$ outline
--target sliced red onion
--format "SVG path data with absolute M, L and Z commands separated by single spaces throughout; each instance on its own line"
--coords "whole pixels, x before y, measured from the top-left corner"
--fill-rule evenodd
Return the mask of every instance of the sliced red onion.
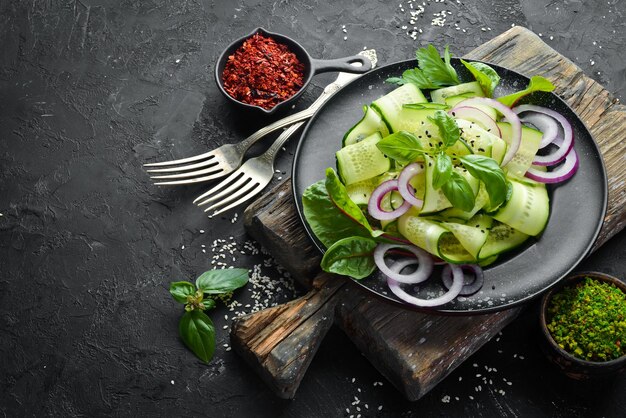
M 497 136 L 501 137 L 501 132 L 495 120 L 490 117 L 487 113 L 475 107 L 468 106 L 467 107 L 463 101 L 462 104 L 450 110 L 448 113 L 455 117 L 479 124 L 487 131 Z
M 398 181 L 398 189 L 405 202 L 409 202 L 410 204 L 419 208 L 423 207 L 423 200 L 417 198 L 414 193 L 412 186 L 408 183 L 413 177 L 423 171 L 423 165 L 416 163 L 411 163 L 404 168 L 400 174 Z
M 511 140 L 507 147 L 507 150 L 500 166 L 505 166 L 514 156 L 518 151 L 521 141 L 521 127 L 522 125 L 520 120 L 516 113 L 511 110 L 510 108 L 494 99 L 478 97 L 465 100 L 462 102 L 464 106 L 483 105 L 492 107 L 502 114 L 506 120 L 511 125 L 512 131 Z
M 385 195 L 393 191 L 398 190 L 398 180 L 389 180 L 382 183 L 373 191 L 368 202 L 368 213 L 374 218 L 380 220 L 392 220 L 397 218 L 406 212 L 411 207 L 411 203 L 405 200 L 401 206 L 396 209 L 389 212 L 383 210 L 381 206 L 382 201 Z
M 533 112 L 546 115 L 557 121 L 561 126 L 563 130 L 563 144 L 559 147 L 557 151 L 550 154 L 541 156 L 541 155 L 536 156 L 533 162 L 534 165 L 548 166 L 553 165 L 561 161 L 569 152 L 573 146 L 574 141 L 573 134 L 573 130 L 571 125 L 567 119 L 556 111 L 539 106 L 526 104 L 527 105 L 520 105 L 513 109 L 514 112 L 518 114 L 524 112 Z
M 484 281 L 484 274 L 482 269 L 479 265 L 471 264 L 458 265 L 463 270 L 470 270 L 474 274 L 470 277 L 464 277 L 464 283 L 459 295 L 462 296 L 468 296 L 473 294 L 482 288 Z M 442 272 L 442 279 L 444 286 L 449 290 L 453 283 L 451 266 L 447 263 Z
M 429 278 L 433 269 L 433 261 L 431 256 L 425 251 L 415 246 L 411 245 L 383 244 L 379 244 L 374 251 L 374 261 L 381 272 L 389 278 L 398 282 L 409 284 L 414 284 L 422 282 Z M 400 248 L 409 251 L 414 254 L 417 259 L 409 259 L 411 262 L 398 268 L 398 261 L 390 267 L 386 264 L 384 256 L 389 250 L 395 248 Z M 412 273 L 404 275 L 400 273 L 401 269 L 410 264 L 416 264 L 419 263 L 419 267 Z
M 539 171 L 531 166 L 525 174 L 525 176 L 533 180 L 544 183 L 557 183 L 565 181 L 574 175 L 579 166 L 579 160 L 573 147 L 565 157 L 564 163 L 552 171 L 548 172 Z
M 544 114 L 536 113 L 531 113 L 521 118 L 522 122 L 531 124 L 540 131 L 542 132 L 542 139 L 539 145 L 539 150 L 554 142 L 559 133 L 557 122 L 552 118 Z
M 453 282 L 448 292 L 443 295 L 436 298 L 428 299 L 423 299 L 412 296 L 407 293 L 401 288 L 399 282 L 390 278 L 388 278 L 387 282 L 390 289 L 396 296 L 405 302 L 420 307 L 436 307 L 447 303 L 455 299 L 459 294 L 463 287 L 464 277 L 462 269 L 456 265 L 451 265 L 451 267 L 453 278 Z

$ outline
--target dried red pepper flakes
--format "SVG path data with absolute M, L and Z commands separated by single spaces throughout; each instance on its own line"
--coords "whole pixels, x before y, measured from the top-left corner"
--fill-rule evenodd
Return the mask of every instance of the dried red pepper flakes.
M 230 96 L 241 102 L 261 107 L 268 110 L 293 96 L 303 86 L 304 78 L 304 66 L 287 46 L 277 42 L 272 38 L 257 33 L 244 41 L 243 45 L 239 48 L 229 57 L 222 75 L 225 89 Z

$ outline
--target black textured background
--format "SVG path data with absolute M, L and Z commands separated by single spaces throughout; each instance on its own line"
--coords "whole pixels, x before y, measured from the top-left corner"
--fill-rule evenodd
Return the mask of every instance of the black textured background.
M 574 383 L 556 372 L 539 351 L 535 311 L 530 309 L 420 401 L 407 403 L 336 328 L 330 331 L 293 401 L 278 400 L 228 346 L 228 325 L 235 314 L 295 297 L 292 283 L 267 255 L 255 252 L 241 225 L 241 209 L 210 221 L 190 202 L 204 187 L 156 189 L 144 173 L 140 164 L 158 159 L 187 156 L 245 137 L 268 121 L 238 112 L 221 97 L 212 78 L 213 63 L 227 43 L 259 26 L 296 38 L 315 58 L 332 58 L 356 53 L 365 47 L 377 49 L 381 64 L 411 57 L 418 46 L 431 42 L 437 45 L 449 44 L 455 54 L 462 54 L 516 24 L 530 28 L 620 98 L 626 97 L 625 23 L 626 7 L 624 1 L 454 0 L 424 2 L 424 12 L 416 18 L 417 41 L 408 36 L 411 7 L 406 1 L 278 1 L 0 0 L 0 416 L 206 416 L 213 417 L 472 416 L 625 416 L 626 376 L 593 384 Z M 178 340 L 177 323 L 182 311 L 166 292 L 170 281 L 194 278 L 211 267 L 219 251 L 227 256 L 215 261 L 256 270 L 255 281 L 234 297 L 242 306 L 220 307 L 210 313 L 217 327 L 218 350 L 210 366 L 199 362 Z M 623 231 L 577 269 L 598 269 L 625 278 L 626 235 Z M 319 75 L 299 102 L 298 108 L 308 105 L 334 76 Z M 281 171 L 289 172 L 294 140 L 277 162 Z M 444 26 L 430 25 L 435 13 L 446 11 Z

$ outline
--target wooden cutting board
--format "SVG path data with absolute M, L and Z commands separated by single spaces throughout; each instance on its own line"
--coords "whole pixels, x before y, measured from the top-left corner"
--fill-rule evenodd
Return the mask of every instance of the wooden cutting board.
M 295 209 L 290 181 L 286 180 L 247 208 L 244 221 L 248 232 L 265 247 L 302 284 L 311 290 L 304 296 L 289 303 L 235 319 L 231 333 L 232 346 L 260 375 L 281 398 L 292 398 L 326 332 L 333 323 L 338 324 L 376 368 L 411 401 L 419 399 L 518 315 L 520 308 L 479 316 L 440 316 L 418 313 L 385 303 L 348 280 L 321 272 L 319 268 L 320 255 L 304 231 Z M 601 149 L 609 179 L 609 207 L 594 250 L 623 228 L 626 220 L 626 140 L 626 108 L 600 85 L 585 75 L 580 68 L 544 43 L 537 35 L 522 27 L 515 27 L 468 53 L 465 58 L 482 60 L 510 68 L 528 76 L 543 75 L 555 84 L 557 93 L 574 109 L 589 129 Z

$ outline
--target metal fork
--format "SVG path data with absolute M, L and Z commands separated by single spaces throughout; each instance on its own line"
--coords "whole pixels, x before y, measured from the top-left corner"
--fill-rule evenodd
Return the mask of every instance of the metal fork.
M 150 179 L 157 180 L 156 185 L 173 185 L 192 184 L 214 180 L 230 174 L 239 167 L 247 150 L 260 139 L 271 132 L 310 118 L 325 101 L 337 90 L 360 75 L 341 72 L 335 81 L 326 87 L 321 95 L 313 103 L 310 107 L 273 123 L 259 130 L 237 144 L 226 144 L 216 149 L 206 153 L 183 159 L 153 163 L 144 164 L 144 167 L 159 167 L 146 170 L 153 174 Z M 376 67 L 377 59 L 375 50 L 365 50 L 358 54 L 369 58 L 372 63 L 372 67 Z
M 218 184 L 194 200 L 199 207 L 216 202 L 204 210 L 206 212 L 214 210 L 216 211 L 208 217 L 210 218 L 241 204 L 254 197 L 269 184 L 275 174 L 274 163 L 277 153 L 294 132 L 302 126 L 305 122 L 298 122 L 283 131 L 267 151 L 260 155 L 246 161 L 240 168 Z
M 259 140 L 271 132 L 288 126 L 311 117 L 322 103 L 315 103 L 308 108 L 273 123 L 259 130 L 237 144 L 225 144 L 212 151 L 191 157 L 176 160 L 144 164 L 144 167 L 160 167 L 146 170 L 150 173 L 157 173 L 150 178 L 157 181 L 155 185 L 173 185 L 192 184 L 214 180 L 232 173 L 240 166 L 244 156 L 248 149 Z

